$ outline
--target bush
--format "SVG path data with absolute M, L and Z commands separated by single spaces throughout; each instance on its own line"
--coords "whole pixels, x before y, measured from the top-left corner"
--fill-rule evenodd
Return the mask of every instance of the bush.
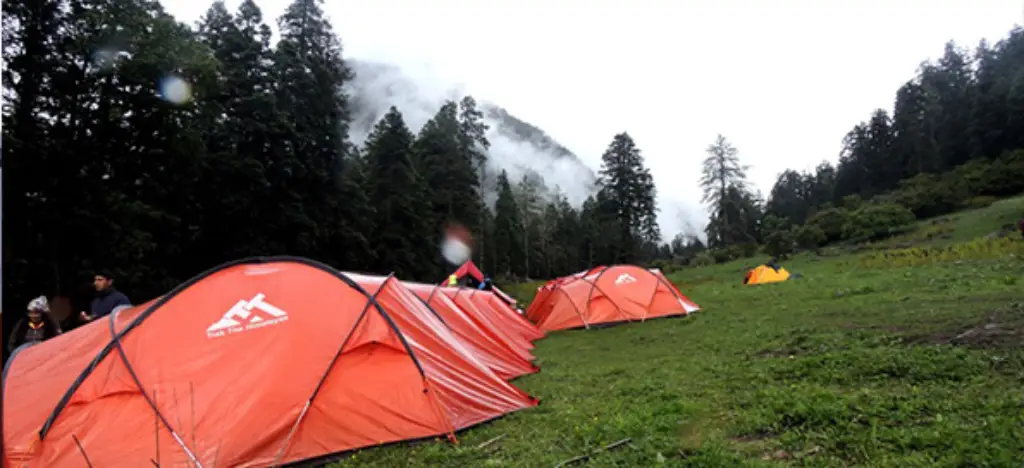
M 717 248 L 711 250 L 711 255 L 715 263 L 725 263 L 737 258 L 735 249 L 727 247 L 725 248 Z
M 761 246 L 755 242 L 750 242 L 736 246 L 736 254 L 734 258 L 749 258 L 755 256 L 758 252 Z
M 843 209 L 837 208 L 829 208 L 820 211 L 808 219 L 806 225 L 814 226 L 820 229 L 826 237 L 826 243 L 838 241 L 843 239 L 843 232 L 844 226 L 849 222 L 849 212 Z
M 771 256 L 782 260 L 788 257 L 795 249 L 795 242 L 793 230 L 789 229 L 777 230 L 768 234 L 765 238 L 765 242 L 764 249 L 765 253 Z
M 998 200 L 998 198 L 993 196 L 978 196 L 970 199 L 967 205 L 969 208 L 974 209 L 984 208 L 988 207 Z
M 949 173 L 944 176 L 940 176 L 933 174 L 921 174 L 901 182 L 899 189 L 892 193 L 890 199 L 894 202 L 907 207 L 917 218 L 922 219 L 947 214 L 960 208 L 970 195 L 967 184 L 958 174 Z
M 696 254 L 693 260 L 693 263 L 698 266 L 707 266 L 715 264 L 717 261 L 713 251 L 709 250 L 705 250 Z
M 888 236 L 915 221 L 914 215 L 910 210 L 903 206 L 891 203 L 882 203 L 878 204 L 868 204 L 850 214 L 848 222 L 843 229 L 843 238 L 851 240 L 872 240 Z
M 822 229 L 815 225 L 805 225 L 795 229 L 795 240 L 798 246 L 805 249 L 816 249 L 824 245 L 828 239 L 826 235 Z
M 843 197 L 841 205 L 845 210 L 852 211 L 858 209 L 864 205 L 864 200 L 858 195 L 854 194 Z
M 983 178 L 982 186 L 978 194 L 999 197 L 1009 196 L 1024 192 L 1024 149 L 1019 149 L 1014 151 L 1005 153 L 999 158 L 990 164 Z
M 1012 237 L 981 238 L 968 242 L 947 246 L 941 246 L 922 248 L 909 248 L 884 251 L 862 256 L 859 260 L 859 264 L 863 267 L 881 268 L 890 267 L 903 267 L 955 261 L 985 260 L 995 258 L 1018 257 L 1024 256 L 1024 242 Z

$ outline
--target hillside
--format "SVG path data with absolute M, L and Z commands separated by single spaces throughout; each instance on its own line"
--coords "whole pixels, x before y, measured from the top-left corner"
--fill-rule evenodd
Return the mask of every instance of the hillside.
M 543 400 L 541 406 L 459 434 L 461 445 L 438 441 L 358 452 L 335 466 L 551 466 L 629 437 L 630 443 L 595 455 L 589 466 L 775 466 L 779 463 L 824 466 L 1009 466 L 1020 460 L 1024 442 L 1021 378 L 1024 373 L 1024 305 L 1020 294 L 1024 273 L 1024 241 L 1014 237 L 988 242 L 979 239 L 1016 219 L 1024 209 L 1024 196 L 997 202 L 987 208 L 948 215 L 949 234 L 938 240 L 922 235 L 933 223 L 921 222 L 915 244 L 900 250 L 849 249 L 797 256 L 784 266 L 804 277 L 784 283 L 749 287 L 741 285 L 743 271 L 757 259 L 683 270 L 669 277 L 705 310 L 688 318 L 632 324 L 605 329 L 555 333 L 536 344 L 542 373 L 517 380 L 516 385 Z M 521 299 L 529 299 L 538 283 L 515 288 Z M 482 448 L 478 445 L 502 435 L 501 439 Z
M 567 195 L 572 203 L 577 206 L 592 192 L 596 176 L 594 170 L 583 163 L 579 157 L 537 127 L 516 117 L 495 103 L 480 102 L 485 121 L 490 127 L 487 137 L 491 144 L 489 155 L 494 168 L 508 170 L 511 180 L 519 180 L 524 174 L 541 175 L 549 188 L 560 187 Z M 350 60 L 349 64 L 355 72 L 355 80 L 347 85 L 353 106 L 352 141 L 361 145 L 374 125 L 391 105 L 398 107 L 412 130 L 416 132 L 431 118 L 445 100 L 459 100 L 462 96 L 462 90 L 423 78 L 413 79 L 397 66 L 362 60 Z

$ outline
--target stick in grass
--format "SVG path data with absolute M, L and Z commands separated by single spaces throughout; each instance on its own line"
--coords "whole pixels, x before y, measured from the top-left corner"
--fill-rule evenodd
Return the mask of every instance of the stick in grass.
M 590 454 L 581 455 L 561 462 L 555 465 L 555 468 L 560 468 L 560 467 L 575 463 L 588 460 L 593 456 L 603 452 L 617 448 L 631 442 L 631 438 L 626 438 L 605 446 L 597 450 Z
M 479 449 L 482 449 L 504 438 L 507 434 L 501 434 L 480 444 L 475 448 Z

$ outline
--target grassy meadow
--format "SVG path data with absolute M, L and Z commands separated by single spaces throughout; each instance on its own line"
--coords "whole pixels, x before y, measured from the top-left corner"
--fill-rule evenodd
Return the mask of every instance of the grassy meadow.
M 912 231 L 874 246 L 849 246 L 791 258 L 783 266 L 804 277 L 780 284 L 742 286 L 743 271 L 766 257 L 707 267 L 683 269 L 669 278 L 705 310 L 690 317 L 629 324 L 600 330 L 557 332 L 536 343 L 541 373 L 516 380 L 514 384 L 543 400 L 540 406 L 458 434 L 459 444 L 442 441 L 381 447 L 351 454 L 333 466 L 549 467 L 585 454 L 593 457 L 563 466 L 626 467 L 667 466 L 860 466 L 893 467 L 938 466 L 1020 466 L 1024 458 L 1024 241 L 1018 234 L 988 242 L 982 238 L 1024 214 L 1023 197 L 921 223 Z M 532 297 L 537 283 L 510 288 L 525 303 Z M 607 450 L 600 449 L 623 439 L 628 441 Z

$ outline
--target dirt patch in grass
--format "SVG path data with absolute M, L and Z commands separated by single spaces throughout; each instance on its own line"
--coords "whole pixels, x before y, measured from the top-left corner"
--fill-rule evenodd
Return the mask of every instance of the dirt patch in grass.
M 926 334 L 908 336 L 905 341 L 912 344 L 950 344 L 974 348 L 1000 348 L 1019 347 L 1024 345 L 1024 302 L 1017 302 L 989 312 L 979 321 L 969 326 L 953 330 L 942 330 Z

